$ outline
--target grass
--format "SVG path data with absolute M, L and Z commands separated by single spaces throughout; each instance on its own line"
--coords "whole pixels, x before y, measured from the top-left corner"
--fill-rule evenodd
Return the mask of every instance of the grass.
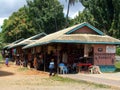
M 68 78 L 65 78 L 55 75 L 57 76 L 51 77 L 52 80 L 57 81 L 68 83 L 75 83 L 73 82 L 78 83 L 78 81 Z
M 3 59 L 1 53 L 0 56 L 0 61 L 4 60 Z
M 0 68 L 4 63 L 1 53 L 0 56 Z
M 120 72 L 120 61 L 119 61 L 115 63 L 116 70 L 114 71 L 116 72 Z
M 120 69 L 120 61 L 119 61 L 115 63 L 115 67 Z
M 97 84 L 85 81 L 81 80 L 80 82 L 80 80 L 76 80 L 68 78 L 64 78 L 56 75 L 56 76 L 50 78 L 55 81 L 59 81 L 63 83 L 73 83 L 84 84 L 88 84 L 86 85 L 90 86 L 88 85 L 96 87 L 97 88 L 112 88 L 109 86 L 101 84 Z
M 29 70 L 27 67 L 21 67 L 16 70 L 22 72 Z

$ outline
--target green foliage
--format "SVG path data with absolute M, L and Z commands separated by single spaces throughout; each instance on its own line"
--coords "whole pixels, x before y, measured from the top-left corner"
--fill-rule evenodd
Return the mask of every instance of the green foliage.
M 83 21 L 87 21 L 87 20 L 91 23 L 97 28 L 101 30 L 105 33 L 111 36 L 113 36 L 117 38 L 120 38 L 120 23 L 119 25 L 120 21 L 120 0 L 79 0 L 83 5 L 85 7 L 85 11 L 86 9 L 89 16 L 89 18 L 86 20 L 83 19 Z M 91 22 L 90 18 L 91 19 L 90 17 L 92 17 L 92 22 Z M 82 18 L 81 15 L 78 16 L 81 17 L 82 19 L 83 15 Z M 85 16 L 85 18 L 88 17 L 88 16 Z M 80 23 L 82 21 L 81 19 Z M 82 14 L 85 12 L 81 13 Z M 76 18 L 78 18 L 77 16 Z
M 112 0 L 112 1 L 114 12 L 113 14 L 114 16 L 111 26 L 109 33 L 110 34 L 117 38 L 120 38 L 120 23 L 119 25 L 120 21 L 120 0 Z
M 65 23 L 65 20 L 63 12 L 63 8 L 58 1 L 59 0 L 32 0 L 34 1 L 28 0 L 27 3 L 28 3 L 27 8 L 28 11 L 27 12 L 29 16 L 29 20 L 30 18 L 33 22 L 32 21 L 33 26 L 37 32 L 43 32 L 43 31 L 48 34 L 59 30 L 63 28 Z
M 44 32 L 48 34 L 59 30 L 63 28 L 65 23 L 65 20 L 63 12 L 63 8 L 58 1 L 59 0 L 27 0 L 27 5 L 21 8 L 16 12 L 13 13 L 9 18 L 9 19 L 4 20 L 4 23 L 2 27 L 2 33 L 3 41 L 9 43 L 10 43 L 21 38 L 27 38 L 31 36 L 39 33 Z
M 67 12 L 66 17 L 66 26 L 64 27 L 68 27 L 69 25 L 69 17 L 68 17 L 70 9 L 70 6 L 76 4 L 74 3 L 78 2 L 78 0 L 66 0 L 64 1 L 68 1 L 68 4 L 67 7 L 68 5 L 67 10 L 66 14 Z
M 52 77 L 51 79 L 55 81 L 60 81 L 66 83 L 64 82 L 71 83 L 81 83 L 79 81 L 68 78 L 64 78 L 56 75 L 57 76 Z
M 64 78 L 59 76 L 56 76 L 49 78 L 55 81 L 59 81 L 65 83 L 77 83 L 81 84 L 92 85 L 96 87 L 96 88 L 100 87 L 98 88 L 110 88 L 110 86 L 105 85 L 101 84 L 97 84 L 88 82 L 81 80 L 77 80 L 68 78 Z
M 0 50 L 2 50 L 2 48 L 7 44 L 3 43 L 3 39 L 1 31 L 0 34 Z
M 95 21 L 99 22 L 95 25 L 97 26 L 102 30 L 105 32 L 110 29 L 111 24 L 113 19 L 113 5 L 111 4 L 112 2 L 112 0 L 94 0 L 96 1 L 92 0 L 87 1 L 81 0 L 82 4 L 88 9 L 93 16 L 95 20 Z
M 120 61 L 119 61 L 115 63 L 116 70 L 114 71 L 116 72 L 120 72 Z
M 71 20 L 70 25 L 73 25 L 85 22 L 87 22 L 93 25 L 94 25 L 95 21 L 94 23 L 94 18 L 93 17 L 90 13 L 89 10 L 84 9 L 83 12 L 79 12 L 78 16 L 77 16 L 73 19 Z
M 120 47 L 117 47 L 116 50 L 116 54 L 120 56 Z
M 28 20 L 28 15 L 26 14 L 25 7 L 22 7 L 24 8 L 20 8 L 17 12 L 15 12 L 10 16 L 8 20 L 7 19 L 5 20 L 3 25 L 2 28 L 2 35 L 5 42 L 9 42 L 9 43 L 19 39 L 21 38 L 25 38 L 30 37 L 30 36 L 35 34 L 35 31 L 31 29 L 33 29 L 31 22 L 33 22 Z
M 3 59 L 1 53 L 0 56 L 0 61 L 4 60 Z
M 24 72 L 30 70 L 26 67 L 21 67 L 17 69 L 17 71 L 22 72 Z
M 115 65 L 115 67 L 120 69 L 120 62 L 116 62 Z
M 116 68 L 115 72 L 120 72 L 120 61 L 116 61 L 118 62 L 115 62 L 115 66 Z M 116 54 L 120 56 L 120 47 L 117 47 L 116 52 Z

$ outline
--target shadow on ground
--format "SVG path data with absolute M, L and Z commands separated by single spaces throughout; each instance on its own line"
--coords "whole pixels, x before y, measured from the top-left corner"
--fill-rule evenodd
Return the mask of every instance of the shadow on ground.
M 4 71 L 0 71 L 0 77 L 12 75 L 14 75 L 14 73 Z

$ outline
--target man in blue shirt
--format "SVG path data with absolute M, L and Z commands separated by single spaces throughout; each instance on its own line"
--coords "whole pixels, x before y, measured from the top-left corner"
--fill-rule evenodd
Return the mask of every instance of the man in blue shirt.
M 54 60 L 55 59 L 51 59 L 51 61 L 49 65 L 50 72 L 49 76 L 53 75 L 52 74 L 53 72 L 55 76 L 54 67 L 55 69 Z

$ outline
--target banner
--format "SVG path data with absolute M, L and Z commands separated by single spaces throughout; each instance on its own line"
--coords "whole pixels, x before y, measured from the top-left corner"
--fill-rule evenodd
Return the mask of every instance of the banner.
M 106 46 L 106 53 L 116 53 L 116 47 L 114 46 Z

